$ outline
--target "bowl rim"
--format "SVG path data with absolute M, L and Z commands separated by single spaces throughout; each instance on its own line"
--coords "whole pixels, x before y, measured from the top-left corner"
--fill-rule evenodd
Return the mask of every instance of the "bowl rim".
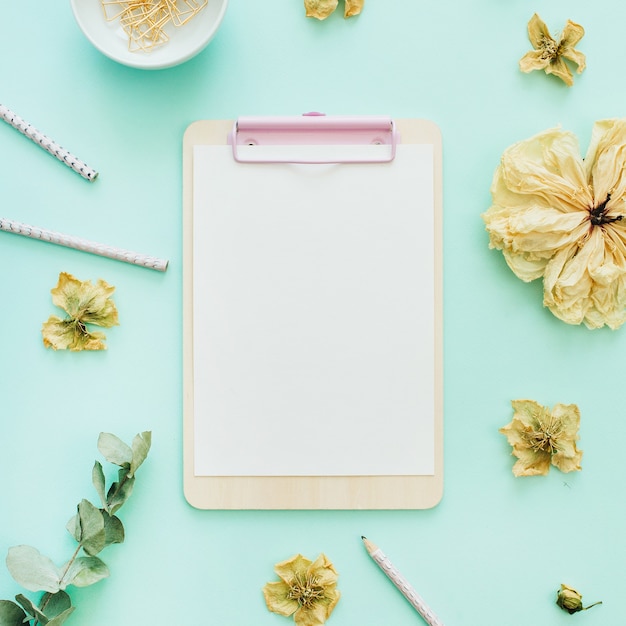
M 179 65 L 189 60 L 201 52 L 215 36 L 224 18 L 229 0 L 208 0 L 222 3 L 216 16 L 205 36 L 194 46 L 175 57 L 154 60 L 154 57 L 137 55 L 137 61 L 117 54 L 109 48 L 102 45 L 100 41 L 94 37 L 90 28 L 86 25 L 82 8 L 87 0 L 69 0 L 75 20 L 83 34 L 97 50 L 110 59 L 123 65 L 137 69 L 145 69 L 150 70 L 165 69 Z

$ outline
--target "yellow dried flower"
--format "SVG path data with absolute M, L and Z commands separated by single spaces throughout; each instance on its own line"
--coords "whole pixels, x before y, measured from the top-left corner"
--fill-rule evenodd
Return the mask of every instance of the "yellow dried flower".
M 528 35 L 534 49 L 523 56 L 519 63 L 521 71 L 528 73 L 534 70 L 544 70 L 546 74 L 553 74 L 562 80 L 569 86 L 573 86 L 573 76 L 564 59 L 568 59 L 577 65 L 577 74 L 582 73 L 586 66 L 586 59 L 584 54 L 574 48 L 584 35 L 584 29 L 580 25 L 568 20 L 558 41 L 552 37 L 546 25 L 536 13 L 528 23 Z
M 321 20 L 325 19 L 336 10 L 338 4 L 338 0 L 304 0 L 304 4 L 307 17 L 312 17 Z M 345 18 L 359 14 L 363 8 L 364 0 L 345 0 L 344 13 Z
M 299 554 L 275 565 L 274 570 L 281 580 L 274 582 L 269 582 L 264 586 L 263 591 L 267 607 L 271 611 L 288 617 L 292 615 L 297 626 L 318 626 L 325 623 L 339 600 L 340 594 L 336 587 L 338 575 L 332 564 L 323 553 L 313 562 Z
M 344 17 L 349 17 L 360 14 L 364 4 L 364 0 L 345 0 Z
M 327 18 L 330 14 L 334 12 L 338 4 L 338 0 L 304 0 L 304 4 L 306 13 L 306 17 L 312 17 L 321 20 Z
M 59 275 L 58 285 L 52 289 L 53 303 L 66 311 L 67 315 L 66 320 L 52 315 L 42 326 L 43 344 L 54 349 L 68 349 L 72 351 L 107 349 L 104 343 L 105 335 L 101 332 L 92 332 L 88 330 L 87 323 L 103 327 L 118 325 L 118 313 L 114 303 L 110 298 L 115 288 L 100 279 L 95 286 L 89 281 L 80 281 L 70 274 L 64 272 Z
M 502 250 L 508 265 L 519 278 L 527 282 L 543 277 L 544 303 L 556 317 L 570 324 L 584 323 L 588 328 L 610 327 L 615 330 L 626 321 L 626 220 L 622 220 L 626 212 L 626 119 L 595 122 L 586 158 L 581 158 L 576 135 L 559 129 L 551 129 L 509 147 L 503 154 L 491 185 L 492 205 L 482 216 L 490 237 L 489 247 Z
M 582 598 L 582 594 L 567 585 L 561 584 L 561 588 L 557 593 L 557 597 L 556 604 L 561 608 L 571 614 L 591 608 L 603 602 L 600 601 L 592 604 L 586 607 L 583 607 Z
M 575 404 L 556 404 L 552 411 L 532 400 L 513 400 L 514 415 L 512 421 L 498 431 L 506 436 L 513 449 L 512 454 L 518 459 L 513 467 L 513 472 L 516 477 L 521 476 L 544 475 L 548 473 L 551 463 L 564 473 L 582 469 L 580 465 L 583 452 L 577 449 L 576 442 L 579 438 L 580 412 Z

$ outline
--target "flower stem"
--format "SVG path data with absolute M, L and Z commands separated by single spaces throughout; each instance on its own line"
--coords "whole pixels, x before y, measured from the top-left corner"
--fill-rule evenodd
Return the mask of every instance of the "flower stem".
M 603 604 L 602 603 L 602 601 L 598 601 L 588 606 L 583 608 L 582 610 L 587 610 L 597 605 Z

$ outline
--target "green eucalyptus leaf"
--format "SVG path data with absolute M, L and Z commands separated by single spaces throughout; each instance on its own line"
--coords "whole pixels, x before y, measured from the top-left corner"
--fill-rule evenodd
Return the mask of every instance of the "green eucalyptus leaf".
M 102 505 L 106 508 L 105 482 L 105 478 L 102 466 L 99 461 L 96 461 L 92 470 L 92 481 L 95 488 L 100 498 Z
M 22 626 L 27 617 L 26 613 L 22 609 L 19 605 L 11 601 L 5 600 L 0 600 L 0 626 Z
M 71 607 L 71 600 L 68 594 L 64 591 L 60 591 L 54 594 L 46 593 L 42 598 L 39 605 L 39 610 L 45 612 L 46 618 L 51 619 L 64 612 Z
M 69 616 L 75 609 L 75 607 L 70 607 L 53 618 L 48 621 L 47 626 L 60 626 L 66 621 Z
M 63 582 L 64 588 L 70 585 L 81 587 L 92 585 L 109 576 L 109 571 L 105 563 L 97 557 L 93 556 L 87 557 L 78 557 L 70 564 L 66 575 Z
M 129 477 L 126 471 L 123 468 L 119 470 L 118 476 L 119 480 L 111 485 L 107 495 L 108 511 L 112 514 L 116 513 L 128 499 L 132 492 L 135 480 L 135 476 Z
M 99 450 L 107 461 L 121 467 L 129 468 L 133 458 L 133 452 L 129 446 L 116 436 L 110 433 L 100 433 L 97 445 Z
M 125 538 L 125 534 L 123 525 L 120 519 L 113 515 L 103 512 L 105 536 L 105 545 L 108 546 L 115 543 L 123 543 Z
M 36 607 L 32 601 L 22 594 L 18 594 L 16 597 L 16 601 L 22 606 L 25 612 L 28 619 L 35 619 L 39 622 L 44 625 L 49 621 L 47 617 L 41 610 Z
M 102 512 L 87 500 L 83 499 L 78 506 L 78 514 L 80 522 L 81 532 L 80 542 L 87 555 L 94 556 L 105 547 L 106 534 L 105 536 L 104 520 Z
M 76 554 L 60 569 L 50 559 L 31 546 L 21 545 L 10 548 L 6 558 L 7 568 L 17 583 L 31 591 L 44 591 L 38 607 L 23 594 L 16 596 L 17 603 L 0 599 L 0 626 L 19 626 L 32 622 L 37 626 L 62 626 L 75 609 L 68 594 L 63 590 L 69 586 L 85 587 L 96 583 L 110 575 L 105 563 L 95 555 L 108 545 L 124 542 L 125 534 L 122 522 L 114 513 L 127 501 L 133 490 L 136 472 L 146 459 L 151 447 L 151 431 L 145 431 L 135 436 L 131 447 L 111 433 L 100 433 L 97 447 L 107 461 L 119 466 L 118 479 L 106 493 L 106 481 L 102 464 L 96 461 L 92 470 L 92 481 L 104 508 L 98 508 L 85 499 L 79 503 L 76 514 L 67 522 L 66 529 L 80 544 Z M 87 556 L 76 557 L 81 546 Z
M 135 436 L 132 442 L 132 458 L 129 476 L 134 476 L 137 470 L 146 459 L 151 446 L 151 431 L 146 431 Z
M 20 545 L 9 549 L 6 559 L 7 567 L 14 580 L 29 591 L 45 591 L 54 593 L 60 590 L 60 571 L 49 558 L 44 556 L 35 548 L 25 545 Z
M 73 536 L 76 541 L 80 543 L 81 539 L 81 529 L 79 515 L 75 514 L 66 524 L 66 528 L 71 535 Z

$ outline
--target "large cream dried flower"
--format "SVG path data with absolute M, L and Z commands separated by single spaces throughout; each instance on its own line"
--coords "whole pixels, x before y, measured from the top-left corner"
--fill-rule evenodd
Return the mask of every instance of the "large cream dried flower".
M 110 297 L 115 289 L 100 278 L 94 286 L 90 281 L 80 281 L 70 274 L 61 272 L 57 286 L 51 290 L 54 304 L 65 310 L 68 316 L 64 319 L 52 315 L 42 326 L 43 344 L 54 349 L 68 349 L 73 351 L 106 349 L 104 333 L 89 331 L 87 324 L 103 327 L 110 327 L 119 324 L 116 306 Z
M 595 122 L 586 158 L 581 158 L 575 134 L 557 129 L 548 130 L 511 146 L 503 154 L 491 185 L 492 205 L 482 216 L 490 237 L 490 247 L 502 250 L 508 265 L 519 278 L 527 282 L 543 277 L 544 303 L 559 319 L 571 324 L 583 323 L 590 328 L 609 327 L 616 330 L 626 319 L 626 220 L 622 220 L 626 212 L 626 119 Z
M 320 20 L 324 19 L 334 12 L 338 5 L 338 0 L 304 0 L 304 4 L 307 17 L 312 17 Z
M 296 626 L 319 626 L 327 620 L 340 598 L 340 593 L 336 588 L 338 575 L 332 564 L 323 553 L 313 562 L 299 554 L 291 558 L 277 564 L 274 569 L 281 580 L 276 582 L 269 582 L 264 586 L 263 591 L 267 606 L 270 611 L 286 616 L 293 616 Z
M 532 400 L 513 400 L 514 415 L 512 421 L 498 431 L 506 436 L 513 449 L 512 454 L 518 459 L 512 468 L 515 477 L 522 476 L 546 475 L 552 464 L 565 473 L 581 469 L 582 451 L 578 450 L 576 444 L 580 422 L 580 412 L 575 404 L 556 404 L 551 410 Z
M 548 74 L 553 74 L 562 80 L 569 86 L 573 86 L 573 76 L 565 61 L 567 59 L 574 62 L 577 66 L 577 73 L 581 73 L 586 68 L 586 59 L 584 54 L 574 48 L 584 35 L 584 28 L 568 19 L 558 41 L 552 37 L 546 25 L 536 13 L 528 23 L 528 35 L 534 49 L 523 56 L 519 63 L 521 71 L 526 73 L 536 70 L 543 70 Z

